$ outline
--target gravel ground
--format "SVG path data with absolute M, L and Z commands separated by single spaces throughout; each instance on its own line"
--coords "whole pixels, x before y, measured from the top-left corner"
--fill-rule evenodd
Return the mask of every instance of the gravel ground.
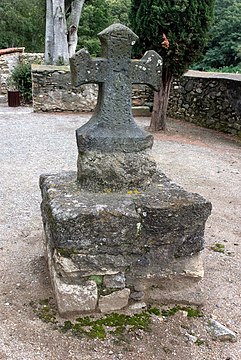
M 203 252 L 205 267 L 205 276 L 202 285 L 206 300 L 202 309 L 204 317 L 189 319 L 181 312 L 167 319 L 153 316 L 151 332 L 145 333 L 140 331 L 126 338 L 124 342 L 114 342 L 111 338 L 105 341 L 80 339 L 65 335 L 54 329 L 51 324 L 46 324 L 36 316 L 29 304 L 53 296 L 43 254 L 42 236 L 42 224 L 40 214 L 40 194 L 38 183 L 40 173 L 52 173 L 76 168 L 77 153 L 74 130 L 88 120 L 89 115 L 65 114 L 33 114 L 29 108 L 10 109 L 0 106 L 0 164 L 1 168 L 0 189 L 1 212 L 0 217 L 0 252 L 1 256 L 0 269 L 1 282 L 0 303 L 0 359 L 36 360 L 49 359 L 115 360 L 119 359 L 196 360 L 237 360 L 241 359 L 240 338 L 240 311 L 241 305 L 240 288 L 241 186 L 241 157 L 240 144 L 232 137 L 179 121 L 169 120 L 169 133 L 156 135 L 153 153 L 161 169 L 166 175 L 189 191 L 198 192 L 212 202 L 213 210 L 206 227 L 206 246 Z M 207 330 L 208 319 L 212 316 L 237 334 L 237 342 L 213 340 Z M 225 245 L 224 253 L 215 252 L 210 247 L 216 243 Z M 141 126 L 148 125 L 148 118 L 137 119 Z M 205 341 L 198 346 L 189 335 Z

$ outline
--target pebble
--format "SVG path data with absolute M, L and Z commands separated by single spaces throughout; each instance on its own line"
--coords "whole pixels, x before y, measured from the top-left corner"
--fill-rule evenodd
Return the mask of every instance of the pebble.
M 237 341 L 237 337 L 235 333 L 217 321 L 212 319 L 209 320 L 209 325 L 211 333 L 213 338 L 222 341 L 228 341 L 235 342 Z
M 193 343 L 195 343 L 196 342 L 198 338 L 195 336 L 188 333 L 185 334 L 185 335 L 188 340 L 189 341 Z

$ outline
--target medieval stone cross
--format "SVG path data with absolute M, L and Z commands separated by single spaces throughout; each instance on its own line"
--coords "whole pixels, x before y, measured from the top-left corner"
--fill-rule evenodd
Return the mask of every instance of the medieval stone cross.
M 98 102 L 94 113 L 89 122 L 77 130 L 77 141 L 79 153 L 91 150 L 109 153 L 116 151 L 128 153 L 135 153 L 152 147 L 153 140 L 152 135 L 139 128 L 136 124 L 133 118 L 131 108 L 132 83 L 141 83 L 146 84 L 158 91 L 161 85 L 162 59 L 155 51 L 147 51 L 140 61 L 131 60 L 131 49 L 138 37 L 134 32 L 124 25 L 118 24 L 114 24 L 98 34 L 102 48 L 102 58 L 92 59 L 87 50 L 82 49 L 73 56 L 70 60 L 70 65 L 72 77 L 72 82 L 74 86 L 79 86 L 86 83 L 95 83 L 99 84 Z

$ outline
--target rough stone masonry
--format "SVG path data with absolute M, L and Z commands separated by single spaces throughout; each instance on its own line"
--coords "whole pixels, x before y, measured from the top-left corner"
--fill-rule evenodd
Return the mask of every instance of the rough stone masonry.
M 131 47 L 138 38 L 131 30 L 121 24 L 114 24 L 99 34 L 102 47 L 102 58 L 92 59 L 87 51 L 82 49 L 71 58 L 72 85 L 79 86 L 84 83 L 97 83 L 99 87 L 98 103 L 92 118 L 76 132 L 78 149 L 77 172 L 67 172 L 39 177 L 42 194 L 42 215 L 46 237 L 46 247 L 49 267 L 54 291 L 60 315 L 80 314 L 87 312 L 100 312 L 105 313 L 120 310 L 135 302 L 158 303 L 183 302 L 188 303 L 198 303 L 202 302 L 198 283 L 204 275 L 200 253 L 203 247 L 205 223 L 211 211 L 211 204 L 199 195 L 187 192 L 173 183 L 157 170 L 150 153 L 153 141 L 153 136 L 139 128 L 134 121 L 131 111 L 131 83 L 145 83 L 157 91 L 161 85 L 162 59 L 153 51 L 149 51 L 138 61 L 131 60 Z

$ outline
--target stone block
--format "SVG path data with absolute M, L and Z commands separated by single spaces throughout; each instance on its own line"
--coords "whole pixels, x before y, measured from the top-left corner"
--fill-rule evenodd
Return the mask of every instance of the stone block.
M 41 207 L 46 236 L 46 243 L 51 261 L 49 266 L 60 312 L 79 312 L 94 311 L 98 299 L 97 287 L 103 295 L 106 289 L 118 289 L 129 287 L 98 298 L 102 312 L 116 310 L 122 307 L 117 301 L 118 295 L 126 294 L 120 302 L 125 303 L 127 296 L 137 301 L 143 300 L 148 303 L 171 303 L 176 301 L 187 303 L 200 303 L 201 296 L 197 284 L 203 277 L 202 259 L 199 254 L 203 247 L 205 222 L 211 211 L 211 204 L 199 195 L 187 192 L 159 173 L 146 188 L 134 191 L 124 190 L 120 192 L 89 192 L 82 189 L 77 179 L 76 172 L 67 172 L 55 175 L 42 175 L 40 181 L 43 201 Z
M 125 275 L 122 273 L 117 273 L 119 274 L 111 275 L 105 275 L 103 281 L 104 285 L 108 290 L 108 288 L 117 289 L 124 288 L 125 286 Z
M 94 312 L 96 308 L 97 304 L 98 296 L 98 292 L 97 285 L 95 281 L 79 277 L 77 281 L 70 281 L 69 277 L 65 278 L 60 276 L 59 275 L 56 270 L 54 259 L 50 246 L 46 243 L 46 250 L 49 269 L 52 284 L 59 313 L 62 316 L 67 316 L 82 313 L 90 312 Z M 75 272 L 75 268 L 69 268 Z
M 128 302 L 130 293 L 130 289 L 126 288 L 121 290 L 120 290 L 104 296 L 100 295 L 98 305 L 99 308 L 102 313 L 107 313 L 118 310 L 122 309 L 128 305 Z

